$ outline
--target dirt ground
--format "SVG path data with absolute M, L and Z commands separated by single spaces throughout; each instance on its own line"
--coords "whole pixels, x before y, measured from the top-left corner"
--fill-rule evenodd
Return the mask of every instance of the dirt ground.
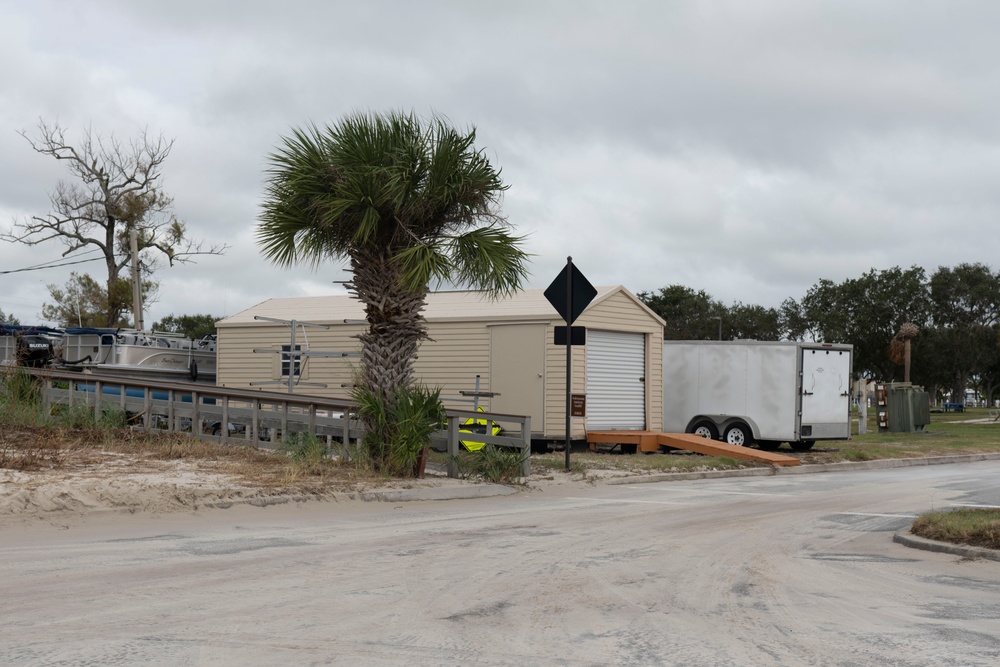
M 310 470 L 293 464 L 286 455 L 247 447 L 224 447 L 211 443 L 200 443 L 185 437 L 160 437 L 125 431 L 113 436 L 103 432 L 27 427 L 4 424 L 0 426 L 0 524 L 60 514 L 111 511 L 163 513 L 195 510 L 205 507 L 225 507 L 238 503 L 266 504 L 279 498 L 360 501 L 363 494 L 374 490 L 471 485 L 483 482 L 447 478 L 443 465 L 429 464 L 423 479 L 389 479 L 349 464 L 332 464 Z M 536 465 L 532 474 L 519 485 L 524 491 L 561 484 L 590 485 L 605 477 L 643 474 L 625 470 L 593 470 L 581 475 Z
M 203 507 L 226 507 L 238 503 L 268 504 L 283 499 L 362 500 L 362 496 L 374 490 L 475 485 L 483 481 L 449 479 L 440 460 L 429 464 L 424 479 L 388 479 L 352 464 L 321 465 L 312 469 L 293 464 L 287 455 L 248 447 L 224 446 L 175 435 L 47 428 L 0 424 L 0 524 L 26 521 L 49 514 L 112 511 L 159 513 L 196 510 Z M 587 486 L 622 477 L 634 477 L 669 472 L 644 455 L 573 453 L 574 464 L 569 472 L 563 468 L 564 452 L 532 457 L 532 474 L 517 486 L 525 492 L 563 485 Z M 817 448 L 805 453 L 781 452 L 799 457 L 803 464 L 831 462 L 836 449 Z M 684 470 L 698 473 L 707 470 L 698 457 L 669 455 L 671 459 L 686 458 Z M 664 464 L 668 456 L 655 456 Z M 760 467 L 748 461 L 745 467 Z

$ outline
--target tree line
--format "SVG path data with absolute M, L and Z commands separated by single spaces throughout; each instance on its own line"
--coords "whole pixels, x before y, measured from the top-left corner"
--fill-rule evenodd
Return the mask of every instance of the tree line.
M 903 367 L 889 350 L 905 322 L 916 326 L 919 332 L 912 340 L 910 381 L 926 387 L 935 396 L 949 391 L 956 400 L 963 400 L 966 387 L 975 388 L 991 403 L 1000 383 L 1000 275 L 982 263 L 964 263 L 954 267 L 940 267 L 929 277 L 923 267 L 871 269 L 862 275 L 838 283 L 825 278 L 816 282 L 799 301 L 789 297 L 776 309 L 737 302 L 728 307 L 705 292 L 674 284 L 653 292 L 639 292 L 639 298 L 666 321 L 664 335 L 667 340 L 779 340 L 848 343 L 854 345 L 854 369 L 857 377 L 882 381 L 903 381 Z

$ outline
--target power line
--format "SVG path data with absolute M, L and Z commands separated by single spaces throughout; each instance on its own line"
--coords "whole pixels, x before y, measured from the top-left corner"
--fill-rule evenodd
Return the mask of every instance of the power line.
M 37 265 L 12 270 L 0 271 L 0 275 L 31 271 L 80 264 L 95 261 L 99 261 L 103 259 L 102 257 L 96 257 L 94 258 L 53 264 Z

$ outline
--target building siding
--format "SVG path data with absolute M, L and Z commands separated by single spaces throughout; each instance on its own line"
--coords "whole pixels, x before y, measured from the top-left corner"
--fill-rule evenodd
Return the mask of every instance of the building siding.
M 429 340 L 421 342 L 414 368 L 417 379 L 428 387 L 441 388 L 445 406 L 454 408 L 471 407 L 471 403 L 461 400 L 460 391 L 473 391 L 479 374 L 481 391 L 490 392 L 490 323 L 532 323 L 545 325 L 544 410 L 545 433 L 535 432 L 535 437 L 560 440 L 565 437 L 566 347 L 554 345 L 554 328 L 564 323 L 550 306 L 548 316 L 542 315 L 535 296 L 529 295 L 524 315 L 518 319 L 516 307 L 506 302 L 494 308 L 498 317 L 491 319 L 488 313 L 478 312 L 474 318 L 443 314 L 435 321 L 428 321 Z M 309 307 L 320 302 L 310 297 L 292 300 L 274 299 L 220 323 L 218 331 L 218 380 L 219 386 L 247 388 L 254 382 L 279 380 L 278 354 L 253 354 L 252 349 L 267 349 L 290 343 L 289 327 L 251 320 L 253 314 L 318 321 Z M 662 428 L 662 321 L 621 288 L 603 288 L 603 292 L 574 324 L 598 330 L 644 333 L 646 340 L 646 428 Z M 350 398 L 352 379 L 358 358 L 310 358 L 303 381 L 327 383 L 327 388 L 300 387 L 296 393 L 336 398 Z M 361 345 L 355 337 L 364 325 L 335 323 L 329 329 L 307 328 L 308 349 L 315 351 L 359 351 Z M 573 394 L 586 392 L 586 347 L 573 347 Z M 585 438 L 585 419 L 572 418 L 572 438 Z M 486 409 L 493 408 L 488 397 L 479 402 Z M 281 385 L 268 385 L 259 388 L 281 391 Z M 305 344 L 300 328 L 296 342 Z

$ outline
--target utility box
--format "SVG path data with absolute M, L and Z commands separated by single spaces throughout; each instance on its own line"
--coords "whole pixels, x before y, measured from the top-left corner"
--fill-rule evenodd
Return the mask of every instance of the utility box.
M 880 384 L 876 385 L 877 420 L 879 432 L 923 432 L 930 422 L 929 395 L 922 387 L 902 382 Z

